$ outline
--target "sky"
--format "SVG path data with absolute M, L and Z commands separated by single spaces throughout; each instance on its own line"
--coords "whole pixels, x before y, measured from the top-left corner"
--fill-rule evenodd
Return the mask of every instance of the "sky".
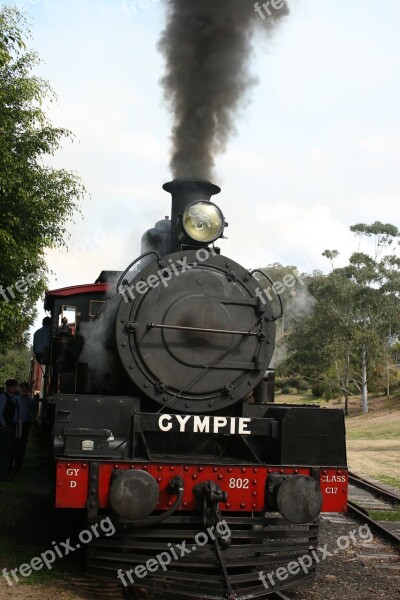
M 222 252 L 247 267 L 262 267 L 277 261 L 299 267 L 300 271 L 329 270 L 329 263 L 321 254 L 326 249 L 339 249 L 338 267 L 358 248 L 349 225 L 378 220 L 400 226 L 399 200 L 400 196 L 400 38 L 398 34 L 400 3 L 395 0 L 288 0 L 291 13 L 270 38 L 255 37 L 251 70 L 260 83 L 250 92 L 248 106 L 236 116 L 237 135 L 230 140 L 226 154 L 218 158 L 216 183 L 222 187 L 222 193 L 213 199 L 222 209 L 229 224 L 227 239 L 221 242 Z M 28 14 L 33 35 L 31 46 L 37 50 L 43 61 L 37 73 L 49 81 L 59 99 L 47 109 L 54 124 L 74 131 L 76 141 L 64 143 L 51 164 L 78 172 L 89 194 L 74 222 L 65 224 L 69 232 L 68 251 L 49 250 L 50 288 L 93 282 L 102 270 L 123 270 L 140 252 L 140 239 L 143 232 L 170 212 L 170 196 L 160 188 L 170 178 L 169 158 L 171 119 L 159 81 L 163 74 L 163 60 L 156 47 L 165 22 L 165 0 L 9 0 L 2 3 L 17 6 Z

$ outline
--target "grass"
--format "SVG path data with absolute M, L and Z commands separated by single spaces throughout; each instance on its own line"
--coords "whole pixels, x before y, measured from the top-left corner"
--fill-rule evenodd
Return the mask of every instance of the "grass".
M 300 394 L 295 393 L 291 394 L 283 394 L 277 391 L 275 398 L 275 402 L 278 404 L 309 404 L 326 405 L 327 403 L 323 398 L 317 398 L 312 395 L 311 390 L 307 390 L 307 392 Z
M 391 439 L 400 440 L 400 401 L 398 398 L 390 399 L 383 398 L 370 401 L 370 412 L 367 414 L 351 414 L 347 419 L 347 435 L 348 439 L 364 439 L 368 440 L 377 439 Z
M 382 521 L 395 522 L 400 521 L 400 510 L 376 511 L 369 510 L 368 513 L 371 518 L 378 521 Z
M 352 403 L 350 413 L 346 420 L 348 458 L 350 467 L 355 471 L 397 488 L 400 488 L 400 465 L 398 457 L 400 456 L 400 400 L 398 396 L 393 398 L 374 398 L 370 400 L 370 410 L 368 414 L 362 414 L 359 406 Z
M 47 550 L 52 548 L 51 542 L 54 538 L 51 530 L 53 525 L 50 497 L 50 482 L 47 465 L 37 457 L 39 450 L 35 440 L 30 440 L 22 473 L 12 482 L 0 482 L 0 564 L 2 568 L 13 569 L 23 564 L 30 563 L 34 557 L 38 557 Z M 20 577 L 20 584 L 27 585 L 54 585 L 66 580 L 65 570 L 70 570 L 71 565 L 65 560 L 55 562 L 51 571 L 44 567 L 39 571 L 33 571 L 29 577 Z
M 400 488 L 400 474 L 399 477 L 393 477 L 389 476 L 381 475 L 379 479 L 382 483 L 392 486 L 392 487 L 396 487 Z

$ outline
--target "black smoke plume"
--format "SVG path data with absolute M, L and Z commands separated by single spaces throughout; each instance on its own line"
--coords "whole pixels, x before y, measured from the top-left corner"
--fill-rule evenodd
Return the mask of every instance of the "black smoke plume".
M 235 133 L 235 118 L 238 110 L 247 100 L 247 92 L 257 81 L 249 72 L 249 65 L 253 47 L 253 41 L 256 30 L 263 30 L 268 37 L 277 24 L 289 12 L 286 0 L 273 0 L 257 4 L 261 14 L 256 12 L 254 0 L 168 0 L 167 24 L 160 41 L 159 46 L 166 59 L 166 74 L 162 81 L 165 91 L 165 96 L 173 115 L 172 152 L 171 165 L 174 177 L 195 177 L 212 179 L 216 155 L 224 151 L 230 135 Z

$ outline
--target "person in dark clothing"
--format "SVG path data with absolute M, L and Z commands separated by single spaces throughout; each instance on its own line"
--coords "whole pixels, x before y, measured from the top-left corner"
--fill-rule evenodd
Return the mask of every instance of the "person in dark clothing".
M 61 321 L 62 325 L 58 329 L 58 334 L 61 336 L 67 337 L 71 337 L 72 336 L 72 332 L 70 327 L 68 324 L 68 319 L 64 316 Z
M 17 389 L 18 383 L 15 379 L 10 379 L 5 382 L 5 392 L 0 395 L 0 481 L 12 481 L 12 471 L 14 458 L 16 429 L 17 411 L 15 393 Z
M 42 363 L 43 356 L 48 348 L 49 346 L 51 335 L 51 317 L 45 317 L 42 322 L 42 328 L 38 329 L 34 334 L 33 339 L 33 351 L 38 362 Z
M 26 447 L 29 435 L 32 417 L 35 413 L 35 402 L 30 393 L 30 388 L 28 383 L 25 382 L 20 384 L 20 394 L 16 399 L 17 418 L 16 425 L 16 436 L 14 454 L 14 472 L 19 474 L 23 463 Z

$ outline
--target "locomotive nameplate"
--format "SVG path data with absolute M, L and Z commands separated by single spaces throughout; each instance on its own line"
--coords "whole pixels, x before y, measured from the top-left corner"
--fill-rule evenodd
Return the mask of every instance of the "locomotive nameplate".
M 238 417 L 193 415 L 162 414 L 140 413 L 135 416 L 135 432 L 140 431 L 154 431 L 159 432 L 213 434 L 238 435 L 272 435 L 278 423 L 273 419 L 252 418 Z

